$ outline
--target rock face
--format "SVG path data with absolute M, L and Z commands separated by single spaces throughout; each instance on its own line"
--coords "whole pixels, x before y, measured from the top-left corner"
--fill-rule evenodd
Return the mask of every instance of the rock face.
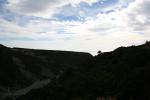
M 49 83 L 53 79 L 59 78 L 62 74 L 69 70 L 76 70 L 81 69 L 86 61 L 92 57 L 89 53 L 77 52 L 62 51 L 42 50 L 25 49 L 19 48 L 9 48 L 2 45 L 0 45 L 0 93 L 0 99 L 4 99 L 10 96 L 17 97 L 21 95 L 24 95 L 33 89 L 38 88 L 40 88 Z
M 77 52 L 58 51 L 42 50 L 25 49 L 17 48 L 8 48 L 4 46 L 0 45 L 0 91 L 0 99 L 5 100 L 150 100 L 150 47 L 149 42 L 146 42 L 145 44 L 137 46 L 124 47 L 120 47 L 111 52 L 107 52 L 101 53 L 94 57 L 87 53 Z

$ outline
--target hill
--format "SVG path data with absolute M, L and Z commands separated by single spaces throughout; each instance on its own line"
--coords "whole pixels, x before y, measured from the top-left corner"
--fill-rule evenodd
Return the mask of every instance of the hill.
M 82 68 L 84 63 L 90 58 L 93 57 L 88 53 L 79 52 L 63 51 L 41 50 L 26 49 L 20 48 L 9 48 L 2 45 L 0 45 L 0 81 L 1 79 L 0 86 L 0 99 L 4 99 L 11 96 L 14 97 L 26 94 L 27 93 L 33 89 L 40 88 L 51 82 L 51 80 L 55 78 L 59 78 L 62 74 L 69 70 L 77 70 Z
M 10 92 L 14 94 L 7 96 L 3 99 L 30 100 L 150 100 L 150 57 L 150 42 L 146 42 L 146 43 L 138 46 L 120 47 L 111 52 L 107 52 L 101 53 L 94 57 L 87 53 L 72 52 L 58 51 L 48 51 L 27 49 L 9 48 L 3 47 L 2 51 L 0 54 L 6 57 L 1 58 L 1 64 L 5 64 L 4 69 L 8 67 L 8 69 L 2 71 L 8 78 L 12 77 L 12 83 L 17 84 L 14 80 L 18 80 L 18 84 L 24 84 L 19 86 L 25 87 L 26 92 L 22 93 L 23 90 L 20 91 Z M 9 76 L 9 66 L 16 66 L 10 71 L 15 73 L 14 76 Z M 12 55 L 22 60 L 20 61 L 15 59 L 15 63 L 14 65 L 13 65 L 14 61 L 11 59 Z M 24 71 L 20 71 L 25 68 L 27 68 L 27 71 L 31 74 L 26 75 Z M 8 80 L 4 80 L 3 86 L 4 85 L 8 84 Z M 50 70 L 46 75 L 41 73 L 46 73 L 46 71 Z M 22 63 L 26 66 L 21 67 Z M 42 71 L 44 67 L 47 70 Z M 31 86 L 27 88 L 28 84 Z M 17 65 L 16 65 L 17 60 Z

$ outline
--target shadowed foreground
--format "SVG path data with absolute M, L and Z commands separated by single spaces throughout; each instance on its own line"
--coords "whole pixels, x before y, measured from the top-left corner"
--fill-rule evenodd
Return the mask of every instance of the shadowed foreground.
M 9 48 L 1 45 L 0 48 L 0 94 L 0 99 L 3 100 L 150 100 L 150 43 L 146 42 L 145 44 L 139 46 L 121 47 L 111 52 L 100 53 L 96 56 L 93 56 L 88 53 L 79 52 L 59 51 L 43 50 L 39 50 L 16 48 Z

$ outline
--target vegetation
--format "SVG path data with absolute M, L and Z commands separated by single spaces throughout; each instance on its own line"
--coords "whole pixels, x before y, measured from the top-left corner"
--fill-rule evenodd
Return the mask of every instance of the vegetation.
M 31 90 L 27 94 L 20 96 L 15 99 L 20 100 L 105 100 L 150 100 L 150 72 L 150 46 L 148 41 L 144 44 L 139 46 L 123 47 L 118 48 L 112 52 L 108 52 L 100 53 L 96 56 L 95 57 L 89 56 L 87 57 L 83 56 L 87 59 L 77 64 L 81 66 L 79 67 L 72 67 L 77 60 L 73 59 L 72 61 L 67 60 L 64 64 L 63 67 L 56 67 L 56 70 L 62 69 L 62 68 L 65 69 L 62 74 L 59 74 L 59 77 L 55 77 L 51 78 L 51 82 L 45 86 L 41 88 Z M 70 66 L 71 63 L 71 67 L 63 68 L 68 61 Z M 44 54 L 43 50 L 42 53 L 36 53 L 36 57 L 38 55 L 44 55 Z M 59 64 L 62 64 L 61 59 L 63 59 L 61 54 Z M 49 57 L 48 62 L 52 61 Z M 42 72 L 37 72 L 37 75 L 41 73 Z M 36 70 L 34 67 L 32 73 L 34 73 L 34 69 Z M 48 63 L 47 67 L 50 64 Z M 56 62 L 54 65 L 56 66 Z M 18 69 L 13 69 L 16 70 Z

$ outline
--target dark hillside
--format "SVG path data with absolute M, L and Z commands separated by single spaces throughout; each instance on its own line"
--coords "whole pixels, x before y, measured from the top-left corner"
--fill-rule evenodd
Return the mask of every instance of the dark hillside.
M 102 53 L 89 60 L 85 65 L 85 66 L 87 66 L 80 70 L 76 71 L 70 71 L 65 73 L 59 78 L 55 80 L 50 84 L 44 88 L 32 91 L 26 95 L 19 98 L 23 100 L 27 99 L 36 100 L 42 100 L 44 97 L 44 100 L 50 100 L 48 99 L 57 100 L 90 100 L 95 100 L 99 98 L 99 100 L 150 100 L 150 91 L 149 93 L 150 85 L 150 50 L 148 44 L 144 44 L 139 46 L 123 47 L 118 48 L 112 52 L 108 52 Z
M 9 48 L 2 45 L 0 45 L 0 81 L 1 79 L 0 86 L 0 96 L 3 98 L 8 97 L 4 95 L 9 95 L 10 93 L 8 92 L 14 93 L 14 96 L 17 95 L 21 95 L 26 93 L 35 88 L 39 88 L 40 87 L 44 85 L 42 84 L 48 84 L 53 78 L 57 78 L 61 76 L 64 73 L 69 70 L 77 70 L 82 68 L 84 63 L 89 59 L 93 57 L 91 55 L 87 53 L 77 52 L 59 51 L 43 50 L 24 49 L 22 48 Z M 17 92 L 21 90 L 20 94 Z
M 150 100 L 150 46 L 150 42 L 146 42 L 145 44 L 137 46 L 124 47 L 120 47 L 111 52 L 107 52 L 101 53 L 94 57 L 87 53 L 74 52 L 54 51 L 37 50 L 27 49 L 20 49 L 16 48 L 12 49 L 4 47 L 3 48 L 1 55 L 6 56 L 5 59 L 1 59 L 1 64 L 3 64 L 8 67 L 15 66 L 12 70 L 13 75 L 12 83 L 16 84 L 14 80 L 18 80 L 17 83 L 26 85 L 31 83 L 32 90 L 29 91 L 16 97 L 16 95 L 9 95 L 4 99 L 10 99 L 14 98 L 17 100 Z M 9 81 L 10 76 L 6 68 L 8 68 L 3 66 L 4 67 L 2 72 L 7 76 Z M 15 63 L 11 59 L 12 56 L 16 56 L 15 61 L 20 63 Z M 19 77 L 15 76 L 13 72 L 18 73 L 15 75 L 19 75 Z M 2 78 L 6 84 L 7 83 L 9 85 L 7 81 Z M 41 88 L 34 88 L 38 85 Z M 38 84 L 32 84 L 36 82 Z M 18 62 L 18 58 L 20 59 Z M 27 71 L 28 73 L 24 73 Z

